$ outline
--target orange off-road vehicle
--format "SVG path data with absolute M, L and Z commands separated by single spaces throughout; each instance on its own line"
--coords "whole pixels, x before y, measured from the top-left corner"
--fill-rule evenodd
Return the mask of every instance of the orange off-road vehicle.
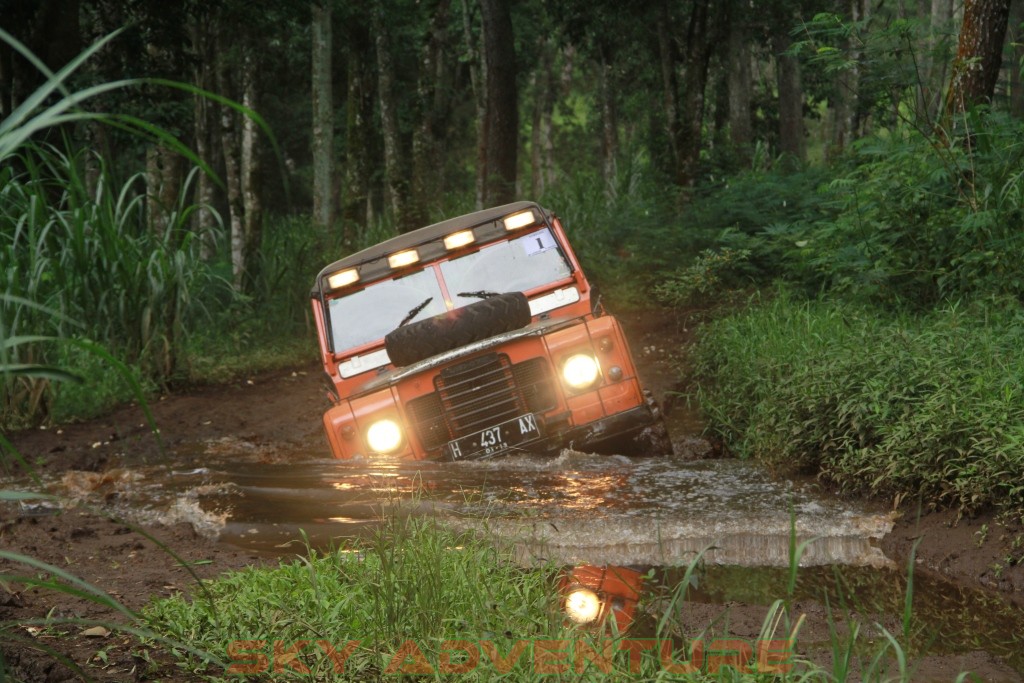
M 558 217 L 533 202 L 518 202 L 443 221 L 399 236 L 330 264 L 319 273 L 310 296 L 332 405 L 323 418 L 329 445 L 336 458 L 479 459 L 517 451 L 550 452 L 566 447 L 597 452 L 664 454 L 672 450 L 657 404 L 641 386 L 620 324 L 606 312 L 580 267 Z

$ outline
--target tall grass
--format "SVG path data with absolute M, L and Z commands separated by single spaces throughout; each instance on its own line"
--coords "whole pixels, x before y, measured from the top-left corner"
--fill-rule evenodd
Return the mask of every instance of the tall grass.
M 710 325 L 699 342 L 696 359 L 701 404 L 732 450 L 742 457 L 755 457 L 783 469 L 797 468 L 820 473 L 846 489 L 892 496 L 897 500 L 919 497 L 934 505 L 951 505 L 970 510 L 988 506 L 1018 513 L 1024 512 L 1024 390 L 1024 314 L 1018 304 L 947 306 L 921 316 L 899 315 L 845 303 L 803 301 L 783 291 L 773 299 Z
M 167 132 L 135 119 L 87 113 L 80 106 L 92 96 L 133 84 L 129 80 L 99 85 L 71 93 L 64 82 L 115 34 L 102 39 L 55 74 L 20 43 L 0 28 L 0 37 L 45 74 L 47 81 L 0 124 L 0 271 L 3 275 L 0 302 L 0 425 L 5 429 L 41 409 L 50 384 L 82 379 L 52 361 L 61 350 L 71 349 L 104 366 L 108 375 L 121 374 L 154 425 L 138 382 L 123 361 L 89 336 L 110 344 L 141 299 L 144 308 L 137 322 L 134 351 L 141 359 L 176 329 L 181 312 L 182 290 L 188 291 L 187 260 L 179 253 L 143 253 L 138 232 L 139 208 L 127 184 L 114 194 L 106 185 L 105 174 L 94 195 L 87 192 L 73 158 L 29 142 L 34 134 L 49 127 L 87 121 L 111 123 L 181 147 Z M 109 594 L 60 568 L 20 554 L 0 549 L 0 560 L 26 574 L 5 574 L 8 582 L 56 591 L 70 598 L 86 599 L 113 610 L 122 621 L 101 625 L 137 636 L 161 637 L 136 625 L 135 615 Z M 0 622 L 0 681 L 10 673 L 3 653 L 14 646 L 44 651 L 86 679 L 86 673 L 55 646 L 21 635 L 27 623 L 4 620 Z M 14 460 L 29 467 L 13 445 L 0 432 L 0 466 Z M 74 624 L 80 627 L 95 622 L 49 615 L 32 621 L 39 625 Z M 29 492 L 0 490 L 0 505 L 45 496 Z M 120 250 L 142 257 L 133 272 Z M 168 548 L 142 531 L 171 557 L 182 563 Z M 190 644 L 162 641 L 170 646 L 192 651 Z M 182 225 L 184 216 L 171 220 Z
M 204 301 L 226 287 L 199 259 L 199 237 L 187 228 L 191 211 L 185 187 L 175 206 L 168 208 L 168 230 L 158 235 L 147 228 L 143 180 L 140 174 L 119 185 L 103 163 L 95 189 L 89 188 L 82 174 L 84 153 L 70 155 L 56 149 L 29 144 L 16 156 L 22 171 L 6 166 L 0 189 L 0 271 L 7 298 L 0 303 L 0 329 L 11 339 L 45 334 L 90 340 L 141 371 L 139 376 L 163 383 L 181 369 L 180 351 L 189 332 L 205 315 Z M 6 426 L 30 423 L 46 408 L 47 378 L 22 379 L 4 383 L 1 397 Z M 61 357 L 51 344 L 26 343 L 8 351 L 7 363 L 37 362 L 50 364 Z M 36 302 L 60 314 L 58 318 L 23 302 Z

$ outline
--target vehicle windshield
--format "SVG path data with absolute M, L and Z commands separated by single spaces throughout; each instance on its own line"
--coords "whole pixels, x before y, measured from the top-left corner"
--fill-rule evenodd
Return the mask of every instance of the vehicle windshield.
M 337 352 L 363 345 L 380 339 L 401 325 L 428 318 L 447 311 L 444 298 L 433 269 L 428 268 L 405 276 L 379 282 L 347 296 L 329 301 L 329 310 L 333 348 Z
M 528 290 L 566 278 L 571 274 L 571 270 L 550 229 L 544 229 L 517 238 L 487 246 L 479 251 L 439 264 L 448 290 L 454 298 L 453 304 L 456 308 L 468 305 L 488 295 Z
M 460 308 L 492 295 L 527 290 L 564 279 L 571 274 L 571 268 L 549 228 L 532 233 L 483 247 L 479 251 L 440 263 L 440 270 L 452 299 L 451 308 Z M 379 282 L 346 296 L 328 301 L 333 351 L 338 353 L 379 340 L 398 327 L 443 313 L 448 309 L 433 267 L 407 275 Z

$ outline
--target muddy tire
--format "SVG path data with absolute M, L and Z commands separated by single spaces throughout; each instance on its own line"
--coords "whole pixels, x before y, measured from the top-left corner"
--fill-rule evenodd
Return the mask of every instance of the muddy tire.
M 665 423 L 663 414 L 657 402 L 649 390 L 644 390 L 645 403 L 651 411 L 654 421 L 638 433 L 633 439 L 638 455 L 661 456 L 673 455 L 674 451 L 673 445 Z
M 385 345 L 391 362 L 398 366 L 405 366 L 435 355 L 470 343 L 524 327 L 531 322 L 529 302 L 521 291 L 494 296 L 431 318 L 395 329 L 385 337 Z

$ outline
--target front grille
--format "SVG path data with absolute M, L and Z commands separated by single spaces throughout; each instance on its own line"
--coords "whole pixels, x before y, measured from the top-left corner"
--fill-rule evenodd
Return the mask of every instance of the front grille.
M 530 412 L 542 412 L 554 408 L 557 403 L 557 398 L 548 367 L 547 360 L 539 357 L 513 365 L 513 370 L 516 384 Z
M 445 369 L 434 380 L 436 391 L 408 402 L 407 406 L 412 427 L 426 450 L 433 450 L 456 438 L 468 435 L 528 412 L 540 412 L 553 408 L 557 400 L 547 361 L 543 358 L 537 358 L 513 365 L 507 355 L 491 353 Z

